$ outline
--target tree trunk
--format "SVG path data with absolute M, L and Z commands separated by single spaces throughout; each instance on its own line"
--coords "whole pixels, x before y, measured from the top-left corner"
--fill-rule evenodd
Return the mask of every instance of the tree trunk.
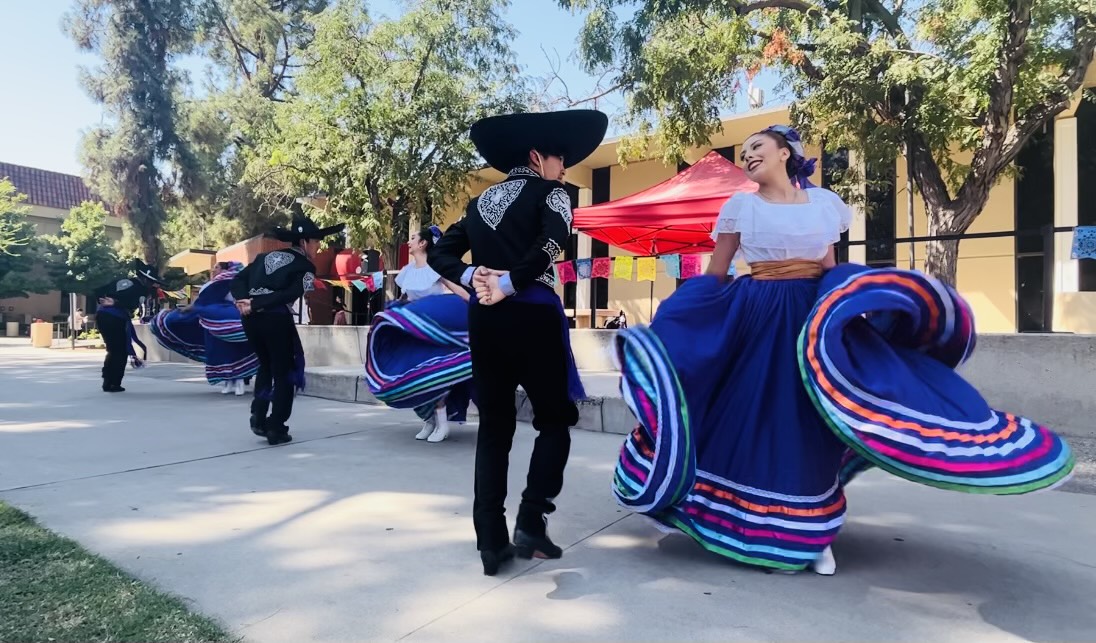
M 956 240 L 936 240 L 927 242 L 924 271 L 929 274 L 954 287 L 957 279 L 957 262 L 960 242 Z M 953 235 L 963 232 L 954 225 L 955 219 L 955 213 L 949 209 L 931 204 L 926 200 L 925 204 L 928 216 L 928 228 L 929 236 Z
M 386 269 L 397 270 L 403 267 L 399 263 L 400 248 L 408 242 L 410 233 L 409 226 L 409 218 L 405 212 L 399 211 L 393 211 L 391 217 L 392 224 L 390 237 L 381 250 L 385 260 Z M 395 284 L 393 280 L 386 280 L 386 291 L 389 299 L 395 299 Z

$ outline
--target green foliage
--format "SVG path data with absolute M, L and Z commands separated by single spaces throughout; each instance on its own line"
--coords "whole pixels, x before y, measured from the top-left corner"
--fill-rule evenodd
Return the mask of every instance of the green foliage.
M 88 340 L 101 339 L 101 333 L 97 328 L 93 328 L 82 332 L 78 334 L 77 339 L 82 340 Z
M 62 232 L 58 235 L 44 237 L 44 259 L 54 288 L 61 291 L 87 295 L 123 272 L 124 268 L 120 263 L 105 229 L 105 221 L 108 213 L 101 203 L 85 202 L 71 210 L 62 224 Z
M 254 158 L 256 145 L 270 134 L 277 103 L 292 99 L 293 77 L 300 65 L 300 58 L 314 38 L 314 26 L 310 19 L 331 4 L 326 0 L 201 0 L 197 7 L 196 46 L 208 62 L 208 80 L 199 97 L 180 105 L 179 126 L 197 160 L 207 189 L 195 198 L 182 198 L 171 211 L 167 237 L 170 253 L 189 248 L 219 248 L 271 229 L 272 222 L 284 219 L 283 202 L 262 200 L 245 177 L 246 165 Z
M 690 146 L 704 145 L 719 127 L 720 115 L 735 108 L 736 89 L 761 68 L 777 69 L 796 98 L 792 118 L 807 136 L 832 148 L 854 149 L 868 165 L 892 163 L 907 146 L 911 150 L 914 176 L 930 216 L 930 232 L 964 232 L 983 208 L 993 185 L 1008 169 L 1025 142 L 1068 106 L 1080 87 L 1096 46 L 1096 4 L 1087 0 L 644 0 L 559 0 L 563 6 L 586 12 L 586 23 L 579 45 L 589 70 L 615 69 L 617 84 L 627 96 L 627 118 L 639 135 L 621 148 L 632 155 L 656 146 L 668 160 L 678 159 Z M 956 243 L 929 251 L 929 270 L 954 281 Z M 854 167 L 845 178 L 851 184 L 864 178 Z
M 195 0 L 77 0 L 75 9 L 65 17 L 66 29 L 80 48 L 100 55 L 104 66 L 82 72 L 82 82 L 93 99 L 102 104 L 109 121 L 86 134 L 82 156 L 90 184 L 126 222 L 126 245 L 150 264 L 159 265 L 162 253 L 161 230 L 167 215 L 165 204 L 181 194 L 190 198 L 205 191 L 198 162 L 177 126 L 177 99 L 184 77 L 170 65 L 175 56 L 192 50 L 195 29 Z
M 26 297 L 30 292 L 45 292 L 45 283 L 32 273 L 35 263 L 37 245 L 34 240 L 35 228 L 25 217 L 31 209 L 23 204 L 27 196 L 17 192 L 15 187 L 9 179 L 0 177 L 0 298 L 19 297 Z
M 0 223 L 0 254 L 15 255 L 20 248 L 25 248 L 30 242 L 34 234 L 34 229 L 27 223 L 25 218 L 30 208 L 22 204 L 26 199 L 26 195 L 18 193 L 12 182 L 7 177 L 0 177 Z
M 315 19 L 315 38 L 303 56 L 306 66 L 297 78 L 296 95 L 291 102 L 277 105 L 273 135 L 267 137 L 261 158 L 249 166 L 249 175 L 267 199 L 284 203 L 298 196 L 320 191 L 328 197 L 327 211 L 317 214 L 323 220 L 348 222 L 353 244 L 376 243 L 393 262 L 399 245 L 406 241 L 411 217 L 427 223 L 444 204 L 461 194 L 469 172 L 477 167 L 478 159 L 466 133 L 472 122 L 485 115 L 514 109 L 523 103 L 522 89 L 515 82 L 517 70 L 508 44 L 515 35 L 502 18 L 505 0 L 422 0 L 409 6 L 400 19 L 375 22 L 358 2 L 342 1 Z

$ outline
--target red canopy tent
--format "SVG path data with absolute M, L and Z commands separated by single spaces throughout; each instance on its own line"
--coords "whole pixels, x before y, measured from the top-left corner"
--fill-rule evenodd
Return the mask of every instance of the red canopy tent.
M 713 150 L 696 163 L 666 181 L 638 193 L 609 202 L 575 209 L 573 224 L 574 229 L 614 246 L 641 256 L 710 252 L 714 246 L 710 235 L 720 208 L 731 195 L 740 192 L 755 192 L 757 187 L 740 168 Z

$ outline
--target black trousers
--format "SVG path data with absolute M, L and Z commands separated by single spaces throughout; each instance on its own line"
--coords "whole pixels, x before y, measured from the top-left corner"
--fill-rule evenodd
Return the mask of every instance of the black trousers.
M 294 397 L 294 387 L 291 377 L 294 367 L 294 354 L 298 339 L 293 317 L 288 313 L 256 312 L 242 318 L 242 324 L 250 346 L 258 358 L 259 366 L 255 381 L 255 395 L 251 407 L 251 413 L 261 418 L 266 418 L 266 427 L 271 428 L 284 427 L 291 415 Z
M 480 418 L 475 465 L 475 493 L 473 516 L 479 550 L 497 550 L 509 542 L 505 513 L 509 456 L 516 428 L 515 394 L 519 385 L 525 390 L 534 413 L 533 426 L 538 432 L 528 470 L 527 481 L 517 519 L 517 526 L 537 536 L 545 533 L 545 515 L 555 510 L 554 499 L 562 489 L 564 471 L 570 451 L 570 427 L 577 423 L 579 412 L 567 393 L 567 355 L 562 336 L 561 321 L 553 308 L 540 304 L 504 301 L 493 306 L 470 306 L 469 337 L 474 381 Z
M 129 355 L 130 340 L 125 320 L 104 312 L 97 315 L 97 326 L 104 341 L 107 352 L 102 370 L 103 386 L 120 386 L 124 376 Z

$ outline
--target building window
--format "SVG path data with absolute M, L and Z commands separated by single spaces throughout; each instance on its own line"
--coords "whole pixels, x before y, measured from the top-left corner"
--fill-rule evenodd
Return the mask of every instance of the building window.
M 721 147 L 714 150 L 722 156 L 727 160 L 733 163 L 736 163 L 735 154 L 736 146 L 727 146 L 725 147 Z
M 843 147 L 832 151 L 825 148 L 825 144 L 823 142 L 822 177 L 822 187 L 833 191 L 833 187 L 840 183 L 849 167 L 848 150 Z M 836 262 L 841 263 L 847 263 L 849 259 L 849 231 L 841 232 L 841 237 L 836 247 Z
M 1015 230 L 1038 232 L 1045 226 L 1053 224 L 1054 209 L 1053 130 L 1052 126 L 1032 136 L 1019 153 L 1016 162 L 1020 177 L 1015 183 Z M 1044 308 L 1044 290 L 1045 260 L 1042 234 L 1015 236 L 1015 263 L 1017 291 L 1016 300 L 1017 331 L 1022 332 L 1041 332 L 1045 329 Z
M 866 207 L 867 211 L 866 230 L 866 264 L 875 267 L 894 267 L 896 263 L 896 207 L 895 200 L 896 168 L 894 162 L 881 165 L 870 164 L 866 171 Z
M 1096 226 L 1096 155 L 1092 154 L 1096 141 L 1096 90 L 1088 89 L 1076 113 L 1078 124 L 1077 158 L 1078 186 L 1078 224 L 1084 226 Z M 1096 260 L 1079 260 L 1079 290 L 1085 292 L 1096 291 Z
M 592 172 L 592 204 L 606 203 L 610 200 L 611 188 L 611 167 L 595 168 Z M 609 280 L 599 279 L 590 279 L 590 308 L 595 311 L 608 308 L 608 300 Z M 591 239 L 591 258 L 609 257 L 609 245 L 603 241 Z
M 563 297 L 564 307 L 570 309 L 576 309 L 576 298 L 577 282 L 570 282 L 563 285 Z M 567 261 L 573 261 L 578 258 L 578 239 L 577 234 L 572 233 L 564 250 L 563 260 Z M 572 210 L 578 208 L 578 196 L 579 188 L 567 182 L 564 187 L 567 192 L 570 199 Z

